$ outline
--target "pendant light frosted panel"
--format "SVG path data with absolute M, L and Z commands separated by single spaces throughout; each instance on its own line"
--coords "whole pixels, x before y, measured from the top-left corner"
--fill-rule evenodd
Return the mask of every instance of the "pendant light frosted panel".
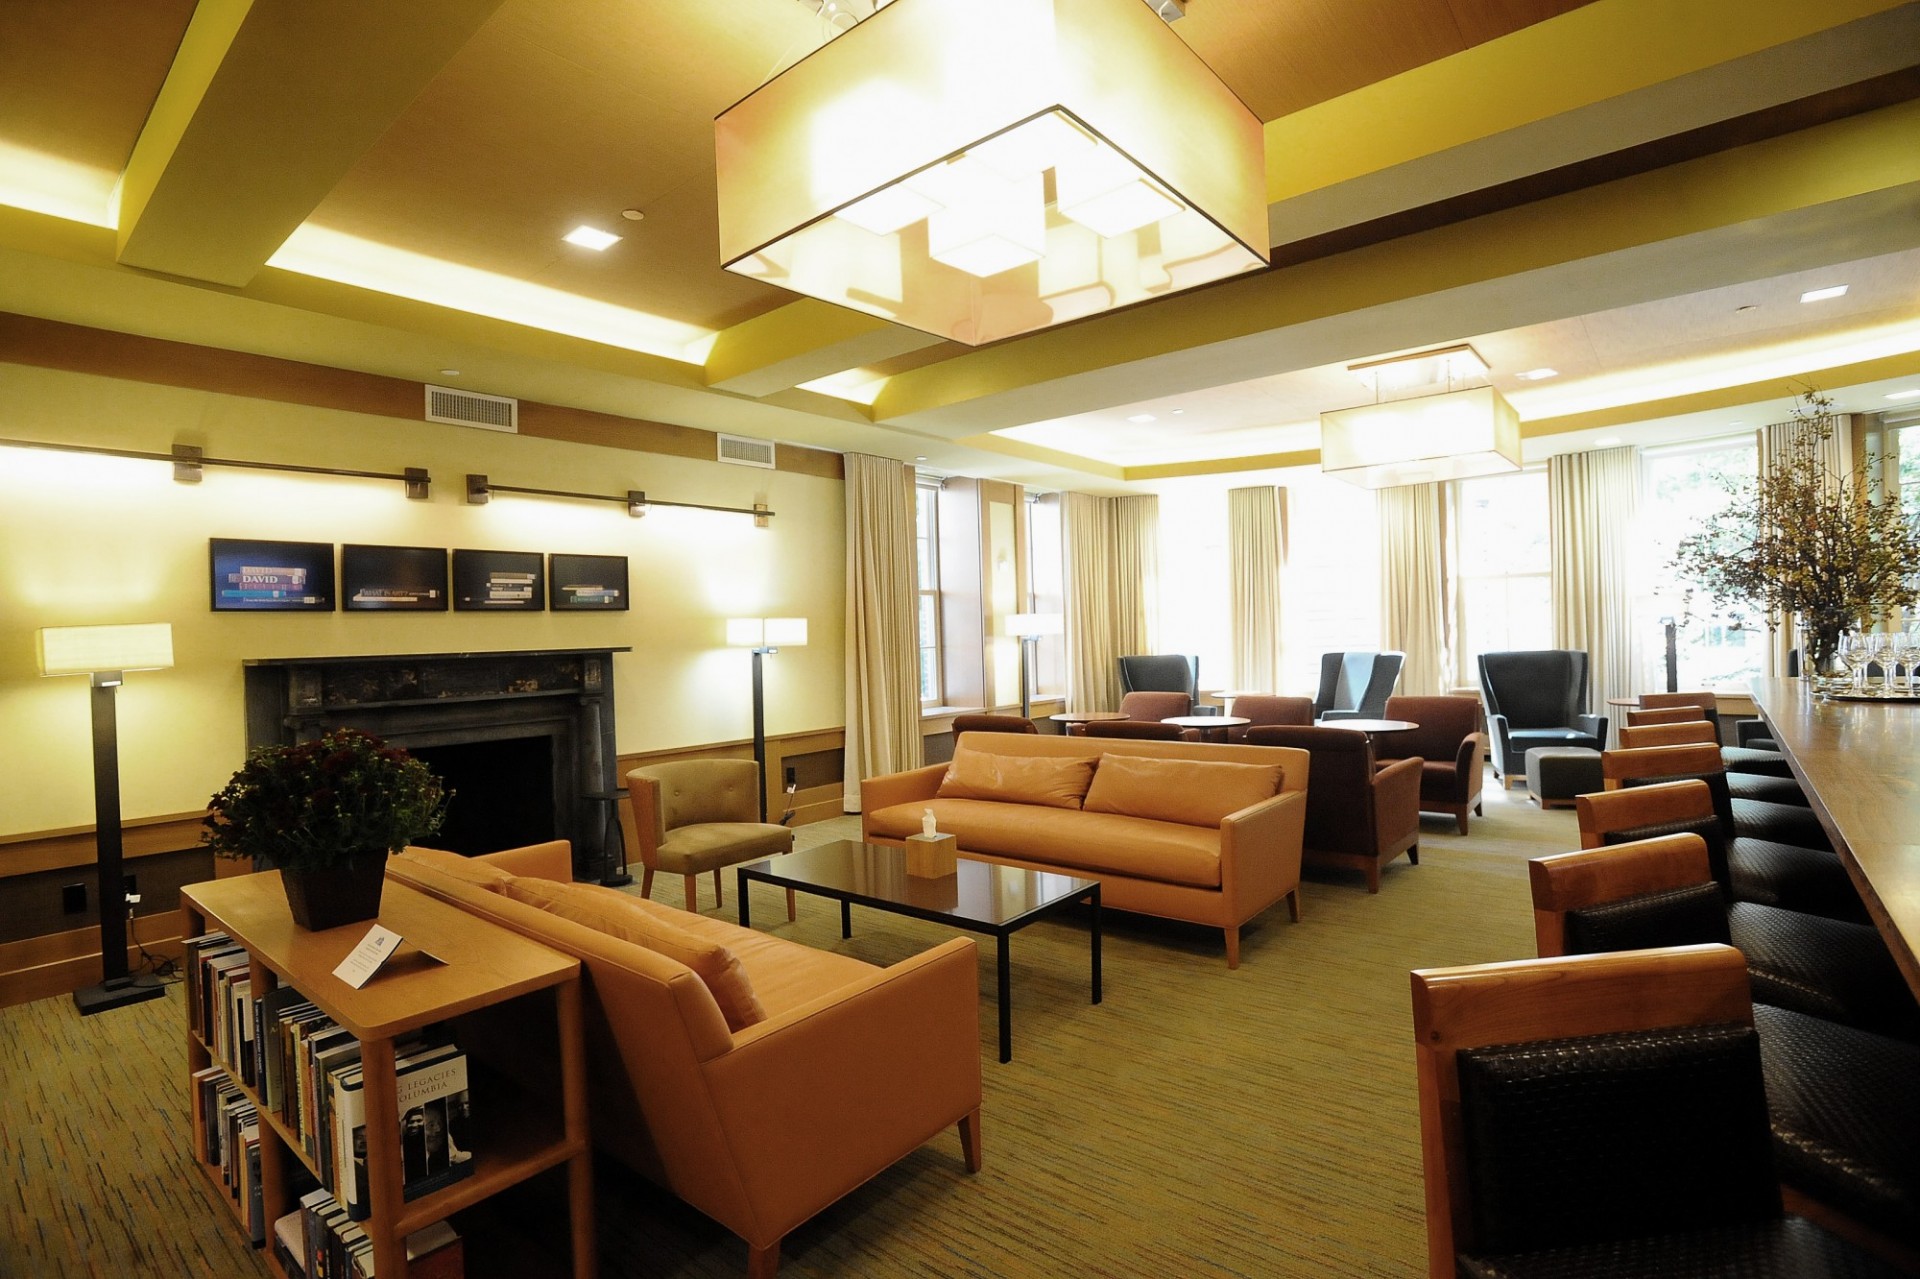
M 954 340 L 979 344 L 1190 288 L 1265 266 L 1267 235 L 1262 125 L 1161 20 L 1137 0 L 898 0 L 723 113 L 715 123 L 722 263 L 730 270 Z
M 1324 474 L 1373 489 L 1518 471 L 1521 454 L 1519 420 L 1514 408 L 1492 387 L 1479 387 L 1437 395 L 1387 402 L 1321 414 L 1321 464 Z

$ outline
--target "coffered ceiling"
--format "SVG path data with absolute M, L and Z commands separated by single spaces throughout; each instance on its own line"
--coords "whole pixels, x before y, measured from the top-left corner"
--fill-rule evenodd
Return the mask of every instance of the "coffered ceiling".
M 0 310 L 432 381 L 450 367 L 473 389 L 821 447 L 877 452 L 1042 485 L 1118 490 L 1163 474 L 1249 470 L 1312 459 L 1316 413 L 1365 398 L 1344 364 L 1393 351 L 1472 339 L 1538 439 L 1775 396 L 1790 374 L 1838 389 L 1920 372 L 1920 4 L 1865 0 L 1194 0 L 1174 29 L 1267 124 L 1272 271 L 976 351 L 801 299 L 718 269 L 711 117 L 823 40 L 821 21 L 795 0 L 425 0 L 405 6 L 350 0 L 316 9 L 269 0 L 22 0 L 0 7 Z M 624 237 L 602 254 L 560 242 L 583 222 Z M 1834 303 L 1801 306 L 1797 293 L 1837 272 L 1852 291 Z M 1528 385 L 1512 375 L 1541 366 L 1560 376 Z

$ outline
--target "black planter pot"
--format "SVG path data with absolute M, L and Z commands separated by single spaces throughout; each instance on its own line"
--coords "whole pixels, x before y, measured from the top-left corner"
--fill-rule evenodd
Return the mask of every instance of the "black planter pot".
M 387 854 L 381 852 L 363 857 L 343 867 L 315 870 L 282 869 L 282 878 L 294 922 L 302 928 L 317 931 L 378 918 Z

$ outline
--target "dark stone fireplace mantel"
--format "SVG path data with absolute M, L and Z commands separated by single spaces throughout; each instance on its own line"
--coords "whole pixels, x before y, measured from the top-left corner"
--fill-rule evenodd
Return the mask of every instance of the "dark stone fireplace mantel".
M 312 740 L 334 727 L 359 728 L 410 750 L 544 737 L 551 745 L 552 777 L 527 777 L 528 788 L 551 789 L 554 837 L 573 842 L 577 871 L 586 875 L 603 864 L 608 823 L 604 803 L 586 799 L 617 790 L 612 655 L 629 648 L 600 648 L 256 659 L 245 661 L 247 748 Z

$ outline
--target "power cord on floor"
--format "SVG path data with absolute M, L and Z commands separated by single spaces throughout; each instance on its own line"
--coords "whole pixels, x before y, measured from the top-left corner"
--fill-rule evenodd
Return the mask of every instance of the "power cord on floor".
M 785 826 L 791 825 L 795 816 L 794 797 L 797 790 L 797 783 L 789 782 L 785 788 L 785 810 L 778 824 Z
M 175 959 L 153 955 L 138 938 L 135 925 L 137 917 L 128 903 L 128 936 L 139 950 L 140 959 L 137 972 L 150 974 L 157 980 L 166 983 L 175 983 L 181 981 L 183 976 Z

